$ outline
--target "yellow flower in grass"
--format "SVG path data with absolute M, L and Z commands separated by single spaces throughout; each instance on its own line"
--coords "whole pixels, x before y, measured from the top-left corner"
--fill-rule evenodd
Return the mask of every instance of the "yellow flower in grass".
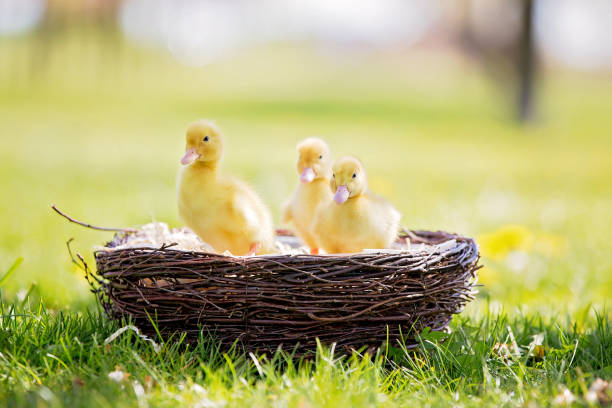
M 548 256 L 559 256 L 565 253 L 568 247 L 567 239 L 562 236 L 549 233 L 532 231 L 522 225 L 510 224 L 501 227 L 493 232 L 483 234 L 476 239 L 480 246 L 481 255 L 496 260 L 501 260 L 506 259 L 509 254 L 516 253 L 536 253 Z
M 480 251 L 483 256 L 497 260 L 503 260 L 510 252 L 520 250 L 528 252 L 532 247 L 534 243 L 534 234 L 524 226 L 511 224 L 502 227 L 490 233 L 482 234 L 477 240 L 480 246 Z

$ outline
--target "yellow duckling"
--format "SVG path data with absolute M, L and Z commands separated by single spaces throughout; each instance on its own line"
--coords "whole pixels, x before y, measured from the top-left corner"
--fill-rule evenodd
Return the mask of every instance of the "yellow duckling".
M 389 247 L 396 238 L 401 214 L 385 199 L 368 192 L 366 174 L 362 165 L 358 160 L 352 157 L 344 157 L 336 161 L 333 167 L 333 174 L 330 183 L 331 190 L 334 194 L 333 200 L 320 210 L 314 224 L 314 231 L 317 239 L 322 249 L 329 253 L 345 253 L 360 252 L 365 249 L 380 249 Z
M 283 223 L 292 222 L 297 235 L 310 249 L 312 254 L 318 253 L 318 244 L 312 231 L 313 221 L 319 209 L 331 200 L 332 194 L 329 188 L 329 181 L 331 174 L 331 155 L 329 147 L 321 138 L 308 138 L 297 145 L 298 156 L 297 168 L 301 183 L 297 187 L 293 195 L 285 205 L 283 212 Z
M 217 168 L 223 152 L 223 138 L 215 124 L 205 120 L 199 120 L 189 125 L 186 134 L 186 152 L 180 162 L 185 166 L 180 171 L 177 184 L 178 188 L 178 208 L 180 217 L 199 237 L 220 253 L 228 250 L 234 255 L 244 255 L 265 252 L 273 252 L 275 235 L 271 216 L 268 210 L 256 193 L 251 190 L 246 184 L 236 179 L 220 174 Z

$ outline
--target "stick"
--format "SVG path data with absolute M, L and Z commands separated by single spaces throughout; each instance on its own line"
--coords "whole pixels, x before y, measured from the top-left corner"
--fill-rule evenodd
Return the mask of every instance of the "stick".
M 56 207 L 55 204 L 52 204 L 51 208 L 57 213 L 71 222 L 82 226 L 88 228 L 96 230 L 104 231 L 123 232 L 136 232 L 136 229 L 126 228 L 113 228 L 99 227 L 76 220 L 63 212 Z

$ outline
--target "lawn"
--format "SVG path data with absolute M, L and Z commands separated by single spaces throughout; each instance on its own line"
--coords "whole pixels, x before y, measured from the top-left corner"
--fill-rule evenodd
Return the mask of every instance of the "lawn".
M 72 36 L 63 37 L 42 68 L 32 69 L 31 52 L 37 41 L 28 37 L 0 42 L 0 192 L 0 276 L 20 257 L 23 261 L 0 287 L 0 406 L 294 406 L 538 406 L 551 404 L 568 387 L 578 404 L 588 405 L 592 395 L 587 392 L 595 378 L 612 379 L 612 259 L 610 255 L 610 231 L 612 227 L 612 84 L 609 75 L 580 75 L 548 70 L 540 84 L 538 121 L 525 127 L 511 121 L 510 98 L 484 76 L 478 66 L 461 58 L 426 54 L 413 58 L 382 54 L 355 54 L 342 58 L 305 47 L 264 46 L 200 69 L 182 67 L 157 51 L 138 49 L 124 43 L 115 54 L 107 39 L 89 38 L 98 47 L 95 53 Z M 100 312 L 81 272 L 70 263 L 65 244 L 69 238 L 90 263 L 92 248 L 112 238 L 109 233 L 89 231 L 68 223 L 50 211 L 51 202 L 78 219 L 104 226 L 136 226 L 154 219 L 178 226 L 174 186 L 186 123 L 201 117 L 214 118 L 227 136 L 224 169 L 249 181 L 269 205 L 278 222 L 280 205 L 296 183 L 294 144 L 313 133 L 328 140 L 335 154 L 356 154 L 368 169 L 371 188 L 391 199 L 403 214 L 402 224 L 415 229 L 444 229 L 476 237 L 483 254 L 479 296 L 451 325 L 450 334 L 424 333 L 420 351 L 407 351 L 394 344 L 374 356 L 341 357 L 324 345 L 313 361 L 299 361 L 282 354 L 268 357 L 220 352 L 205 338 L 196 346 L 188 346 L 178 337 L 161 342 L 161 352 L 129 331 L 108 344 L 103 343 L 121 324 L 109 322 Z

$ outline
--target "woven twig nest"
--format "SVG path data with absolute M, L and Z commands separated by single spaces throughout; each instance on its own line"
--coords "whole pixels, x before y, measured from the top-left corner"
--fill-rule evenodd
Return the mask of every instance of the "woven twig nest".
M 223 348 L 229 348 L 237 341 L 250 351 L 274 352 L 278 347 L 301 354 L 316 349 L 316 339 L 348 350 L 402 340 L 407 346 L 415 345 L 414 335 L 427 326 L 435 331 L 446 329 L 454 313 L 459 313 L 467 301 L 473 299 L 479 256 L 475 240 L 443 232 L 408 231 L 403 235 L 409 237 L 413 244 L 411 249 L 361 253 L 348 255 L 276 255 L 245 257 L 235 257 L 209 253 L 183 251 L 164 246 L 158 249 L 146 248 L 105 249 L 94 252 L 97 265 L 96 291 L 105 310 L 113 318 L 129 317 L 143 332 L 153 335 L 158 330 L 163 336 L 178 332 L 186 333 L 187 339 L 196 341 L 202 332 L 211 334 Z

